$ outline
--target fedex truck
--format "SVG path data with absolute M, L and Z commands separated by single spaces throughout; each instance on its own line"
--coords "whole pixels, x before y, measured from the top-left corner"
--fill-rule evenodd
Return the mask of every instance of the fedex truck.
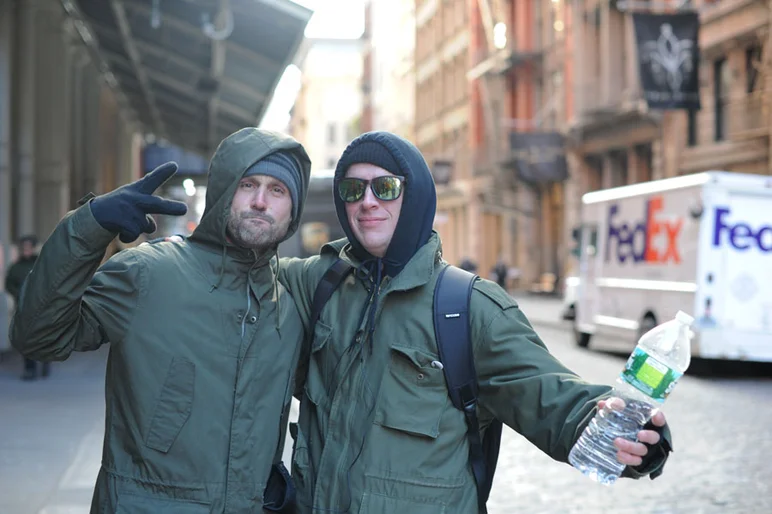
M 724 172 L 707 172 L 592 192 L 583 196 L 578 296 L 574 330 L 577 344 L 587 347 L 592 340 L 615 345 L 626 351 L 632 350 L 640 335 L 683 310 L 695 316 L 692 356 L 712 359 L 772 361 L 772 177 Z

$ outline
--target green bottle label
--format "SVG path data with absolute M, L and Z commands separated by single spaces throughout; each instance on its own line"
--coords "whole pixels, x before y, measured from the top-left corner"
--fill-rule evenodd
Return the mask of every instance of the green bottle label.
M 637 347 L 629 358 L 621 375 L 622 380 L 658 402 L 663 403 L 672 390 L 682 374 L 672 369 L 646 353 L 643 349 Z

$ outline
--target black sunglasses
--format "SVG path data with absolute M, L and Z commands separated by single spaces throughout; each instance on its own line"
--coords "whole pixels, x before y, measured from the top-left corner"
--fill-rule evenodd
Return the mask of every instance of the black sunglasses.
M 375 197 L 383 201 L 392 201 L 399 198 L 406 182 L 405 178 L 387 175 L 377 177 L 371 180 L 351 177 L 341 179 L 338 183 L 337 187 L 339 196 L 345 203 L 353 203 L 361 200 L 364 197 L 368 184 L 371 189 Z

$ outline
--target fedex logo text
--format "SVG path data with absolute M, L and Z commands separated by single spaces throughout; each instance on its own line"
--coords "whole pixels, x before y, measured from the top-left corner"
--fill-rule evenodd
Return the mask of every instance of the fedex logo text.
M 763 225 L 755 229 L 748 222 L 738 222 L 732 223 L 727 219 L 732 211 L 727 207 L 717 207 L 715 210 L 715 217 L 713 235 L 713 246 L 717 247 L 722 245 L 722 239 L 737 250 L 744 251 L 754 246 L 758 248 L 763 252 L 772 252 L 772 225 Z M 726 238 L 722 238 L 722 234 L 726 234 Z
M 663 219 L 661 213 L 663 206 L 663 198 L 660 194 L 647 200 L 645 206 L 644 219 L 635 224 L 617 221 L 619 206 L 613 203 L 609 208 L 608 215 L 608 235 L 606 245 L 606 260 L 610 260 L 612 245 L 616 247 L 616 258 L 621 264 L 632 258 L 634 263 L 642 262 L 657 264 L 662 264 L 670 262 L 677 264 L 681 262 L 678 239 L 683 223 L 682 219 L 675 220 Z

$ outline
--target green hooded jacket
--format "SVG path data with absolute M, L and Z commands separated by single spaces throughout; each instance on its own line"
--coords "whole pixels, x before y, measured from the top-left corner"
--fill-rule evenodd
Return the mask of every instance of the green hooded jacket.
M 301 403 L 298 424 L 290 428 L 294 439 L 292 474 L 297 488 L 299 513 L 436 514 L 469 514 L 478 513 L 477 491 L 470 464 L 466 422 L 463 413 L 452 405 L 441 366 L 433 325 L 433 300 L 436 281 L 444 266 L 439 236 L 430 229 L 434 218 L 435 190 L 429 169 L 419 151 L 408 142 L 387 133 L 367 133 L 356 139 L 342 155 L 335 177 L 341 178 L 350 162 L 351 149 L 364 142 L 378 145 L 391 154 L 407 184 L 396 229 L 384 257 L 375 259 L 354 239 L 343 202 L 335 198 L 338 217 L 349 238 L 324 245 L 319 256 L 281 261 L 280 279 L 292 293 L 304 322 L 308 325 L 314 292 L 325 271 L 340 257 L 356 269 L 338 287 L 322 311 L 308 348 L 305 385 L 296 391 Z M 608 395 L 611 387 L 587 383 L 552 356 L 512 297 L 491 281 L 477 280 L 472 291 L 470 307 L 470 331 L 479 386 L 478 414 L 483 431 L 496 417 L 554 459 L 565 462 L 571 447 L 596 411 L 598 401 Z
M 110 342 L 106 379 L 106 415 L 103 457 L 91 508 L 91 513 L 262 513 L 263 494 L 272 464 L 280 457 L 285 429 L 282 423 L 289 407 L 303 330 L 293 299 L 277 281 L 269 261 L 274 254 L 260 256 L 226 242 L 226 223 L 235 189 L 246 168 L 278 149 L 293 152 L 303 167 L 300 204 L 305 200 L 311 162 L 300 144 L 290 137 L 248 127 L 231 135 L 220 144 L 210 163 L 205 212 L 197 229 L 186 242 L 143 245 L 118 253 L 97 270 L 106 248 L 115 235 L 98 225 L 87 204 L 66 215 L 45 244 L 25 288 L 11 330 L 12 344 L 28 357 L 45 361 L 66 359 L 73 351 L 88 351 Z M 287 238 L 297 229 L 298 220 L 293 220 Z
M 400 512 L 415 514 L 443 513 L 478 513 L 476 485 L 470 468 L 465 417 L 450 401 L 442 370 L 431 364 L 439 359 L 433 324 L 433 293 L 438 275 L 447 262 L 442 261 L 439 237 L 435 234 L 396 277 L 383 279 L 372 342 L 362 345 L 366 321 L 359 322 L 360 307 L 369 299 L 364 281 L 353 274 L 342 283 L 327 304 L 315 328 L 304 389 L 300 390 L 301 409 L 297 427 L 292 427 L 294 442 L 292 473 L 298 493 L 299 513 L 326 512 L 381 514 Z M 491 281 L 477 280 L 471 297 L 471 334 L 480 389 L 479 417 L 483 428 L 496 416 L 554 459 L 565 462 L 571 447 L 596 411 L 597 401 L 607 396 L 609 386 L 587 384 L 551 355 L 513 299 Z M 282 260 L 280 277 L 289 287 L 307 324 L 314 290 L 327 268 L 339 257 L 357 268 L 362 263 L 351 256 L 345 239 L 326 245 L 319 256 L 304 260 Z

